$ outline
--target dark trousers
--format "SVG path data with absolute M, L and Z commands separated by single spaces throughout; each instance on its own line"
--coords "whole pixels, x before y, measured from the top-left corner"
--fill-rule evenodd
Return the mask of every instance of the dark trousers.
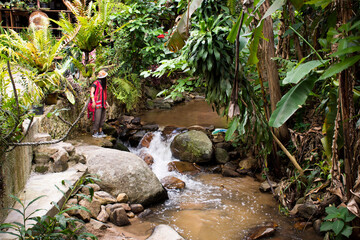
M 105 121 L 106 109 L 104 108 L 96 108 L 95 110 L 95 114 L 93 128 L 93 133 L 99 132 L 99 129 L 103 127 Z

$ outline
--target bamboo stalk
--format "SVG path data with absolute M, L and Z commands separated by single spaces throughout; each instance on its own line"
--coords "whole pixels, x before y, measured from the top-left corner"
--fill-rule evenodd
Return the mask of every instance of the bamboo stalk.
M 300 175 L 301 177 L 304 173 L 304 171 L 301 167 L 297 162 L 295 158 L 286 148 L 281 142 L 275 135 L 271 130 L 271 133 L 274 138 L 276 142 L 280 147 L 283 151 L 288 157 L 293 164 L 296 168 L 297 169 L 300 171 Z

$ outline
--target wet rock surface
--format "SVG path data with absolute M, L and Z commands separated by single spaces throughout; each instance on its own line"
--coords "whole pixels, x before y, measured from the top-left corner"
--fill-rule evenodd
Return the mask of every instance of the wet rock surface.
M 185 187 L 185 182 L 175 177 L 171 176 L 164 177 L 166 178 L 161 179 L 161 182 L 165 188 L 170 189 L 184 189 Z
M 205 133 L 201 131 L 191 130 L 191 131 L 177 135 L 174 139 L 170 146 L 173 156 L 183 161 L 194 163 L 200 163 L 209 162 L 212 158 L 213 150 L 212 143 L 208 137 Z
M 163 225 L 163 224 L 156 227 L 155 228 L 153 233 L 152 234 L 147 240 L 186 240 L 178 234 L 174 229 L 167 225 Z
M 131 153 L 110 149 L 92 146 L 80 146 L 77 148 L 85 154 L 87 158 L 87 164 L 89 173 L 98 176 L 101 181 L 98 183 L 100 187 L 115 197 L 120 193 L 126 192 L 130 201 L 140 203 L 144 205 L 148 205 L 161 202 L 167 198 L 167 194 L 160 182 L 155 175 L 142 159 Z

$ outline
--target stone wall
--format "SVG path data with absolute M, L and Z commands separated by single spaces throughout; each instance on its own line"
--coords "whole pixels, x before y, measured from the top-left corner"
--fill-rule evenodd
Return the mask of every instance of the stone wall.
M 33 158 L 33 146 L 20 146 L 22 147 L 17 147 L 12 151 L 0 156 L 0 169 L 1 173 L 0 178 L 0 222 L 4 221 L 9 211 L 5 210 L 13 205 L 14 201 L 10 196 L 10 194 L 17 195 L 23 190 L 30 175 Z M 69 125 L 60 120 L 57 116 L 53 115 L 50 117 L 46 117 L 47 113 L 52 112 L 57 109 L 69 109 L 65 111 L 61 111 L 61 116 L 70 123 L 74 122 L 80 113 L 87 99 L 86 97 L 77 97 L 77 104 L 73 105 L 69 103 L 66 99 L 62 99 L 58 100 L 57 105 L 45 106 L 45 113 L 41 116 L 35 118 L 30 131 L 23 142 L 32 142 L 36 133 L 49 133 L 53 139 L 58 139 L 65 135 L 65 134 L 69 128 Z M 87 110 L 76 126 L 71 131 L 70 136 L 85 131 L 90 132 L 92 121 L 87 118 Z M 111 97 L 109 102 L 111 106 L 108 111 L 107 118 L 116 118 L 121 111 L 121 107 L 119 107 L 117 102 Z M 24 125 L 24 129 L 28 128 Z
M 5 154 L 0 156 L 1 160 L 1 166 L 2 186 L 0 200 L 0 223 L 6 218 L 8 210 L 5 208 L 11 207 L 14 201 L 10 196 L 10 194 L 17 195 L 22 191 L 31 172 L 31 168 L 33 156 L 32 146 L 24 146 L 20 147 L 17 147 L 11 151 Z M 24 140 L 24 142 L 31 141 L 37 132 L 39 124 L 39 118 L 35 118 L 31 128 L 27 136 Z
M 56 110 L 62 118 L 70 123 L 74 122 L 80 113 L 86 101 L 86 100 L 82 101 L 77 99 L 77 102 L 82 102 L 74 105 L 70 104 L 66 99 L 62 99 L 57 101 L 57 105 L 46 106 L 44 116 L 41 120 L 39 130 L 41 132 L 50 134 L 53 139 L 58 139 L 65 135 L 68 130 L 70 126 L 62 121 L 53 113 L 50 117 L 46 117 L 47 114 L 55 111 Z M 71 130 L 70 136 L 75 133 L 81 131 L 87 130 L 88 126 L 91 125 L 91 121 L 87 117 L 87 111 L 85 111 L 85 115 L 81 118 L 77 125 Z

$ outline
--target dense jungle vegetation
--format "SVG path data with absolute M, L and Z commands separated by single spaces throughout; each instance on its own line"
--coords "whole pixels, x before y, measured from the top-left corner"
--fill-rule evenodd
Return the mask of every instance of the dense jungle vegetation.
M 231 119 L 226 136 L 227 140 L 252 152 L 261 162 L 264 175 L 280 177 L 285 177 L 287 181 L 280 199 L 285 213 L 294 206 L 295 199 L 320 191 L 325 193 L 318 198 L 323 203 L 325 194 L 336 196 L 330 203 L 346 205 L 346 210 L 328 209 L 328 225 L 322 227 L 334 237 L 350 236 L 354 226 L 359 226 L 360 210 L 360 170 L 359 166 L 360 146 L 360 87 L 359 68 L 360 36 L 359 1 L 355 0 L 186 0 L 129 0 L 117 1 L 111 0 L 90 2 L 79 0 L 71 1 L 63 0 L 74 16 L 74 20 L 62 15 L 59 21 L 50 20 L 50 25 L 34 26 L 24 32 L 2 29 L 0 40 L 1 59 L 0 64 L 0 140 L 2 152 L 11 150 L 22 141 L 23 136 L 21 127 L 24 120 L 33 118 L 32 106 L 41 104 L 47 94 L 56 92 L 67 98 L 71 104 L 82 104 L 96 71 L 104 67 L 110 69 L 111 80 L 109 88 L 114 97 L 130 111 L 137 105 L 141 98 L 143 86 L 150 86 L 161 90 L 159 96 L 175 98 L 185 92 L 205 90 L 206 99 L 220 115 L 227 116 Z M 61 35 L 56 37 L 50 28 L 51 24 L 61 27 Z M 346 221 L 345 212 L 354 214 L 357 218 Z M 335 226 L 336 220 L 341 225 Z

